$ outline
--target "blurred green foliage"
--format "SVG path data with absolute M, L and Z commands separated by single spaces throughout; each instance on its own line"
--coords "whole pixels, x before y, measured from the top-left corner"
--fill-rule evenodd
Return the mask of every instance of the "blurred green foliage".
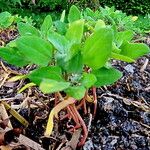
M 101 6 L 105 6 L 104 5 L 108 6 L 112 7 L 110 6 L 115 6 L 115 8 L 123 11 L 127 13 L 128 14 L 135 14 L 133 15 L 141 14 L 145 14 L 150 13 L 150 0 L 127 0 L 129 1 L 125 0 L 100 0 L 100 2 Z

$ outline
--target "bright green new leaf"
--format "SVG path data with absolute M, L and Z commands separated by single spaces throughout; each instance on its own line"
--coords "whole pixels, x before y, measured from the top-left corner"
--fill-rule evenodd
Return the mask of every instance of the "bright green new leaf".
M 81 84 L 87 88 L 89 88 L 93 86 L 97 80 L 96 76 L 94 74 L 90 73 L 84 73 L 82 79 L 81 80 Z
M 68 20 L 69 22 L 73 22 L 77 20 L 81 19 L 81 13 L 78 8 L 74 5 L 72 5 L 69 11 Z
M 0 50 L 0 57 L 2 58 L 9 63 L 13 65 L 15 65 L 21 67 L 26 65 L 30 63 L 29 62 L 24 56 L 23 54 L 22 56 L 21 52 L 20 54 L 16 48 L 1 47 Z
M 0 15 L 0 28 L 7 28 L 12 24 L 14 20 L 14 16 L 10 16 L 12 15 L 8 12 L 1 12 Z
M 65 20 L 66 11 L 64 10 L 61 15 L 60 21 L 62 22 L 66 21 Z
M 69 82 L 65 82 L 59 81 L 48 79 L 43 79 L 40 85 L 40 90 L 44 93 L 52 93 L 62 91 L 66 89 L 70 86 L 70 83 Z
M 53 24 L 53 23 L 52 19 L 50 15 L 47 15 L 44 20 L 43 24 L 41 26 L 41 31 L 43 36 L 47 37 L 47 34 L 48 32 L 51 28 Z
M 69 29 L 67 30 L 66 37 L 72 44 L 80 44 L 82 39 L 84 26 L 84 20 L 76 20 L 78 21 L 75 21 L 71 23 L 70 22 Z
M 139 57 L 149 53 L 150 51 L 149 47 L 145 44 L 141 43 L 134 43 L 124 42 L 120 48 L 121 49 L 121 53 L 119 54 L 127 56 L 133 59 L 135 59 L 139 58 Z
M 58 52 L 61 54 L 67 53 L 65 52 L 68 51 L 68 50 L 70 46 L 69 41 L 65 38 L 66 37 L 55 32 L 50 32 L 48 35 L 48 41 L 50 41 Z
M 60 68 L 57 66 L 49 66 L 47 67 L 43 67 L 35 70 L 31 72 L 28 76 L 29 79 L 33 82 L 38 85 L 40 85 L 40 83 L 41 83 L 43 79 L 47 79 L 47 80 L 51 79 L 52 80 L 63 81 L 62 77 L 62 73 Z
M 24 56 L 29 59 L 31 63 L 36 64 L 42 66 L 47 66 L 51 60 L 52 56 L 52 49 L 53 49 L 51 44 L 47 41 L 40 38 L 41 37 L 31 36 L 23 36 L 16 41 L 17 45 L 17 47 L 22 54 L 24 54 Z
M 90 36 L 85 42 L 85 44 L 83 50 L 83 59 L 84 63 L 93 69 L 98 69 L 104 66 L 104 65 L 107 61 L 110 55 L 111 55 L 112 47 L 113 34 L 111 29 L 107 28 L 101 28 Z
M 106 25 L 104 21 L 99 19 L 96 23 L 94 30 L 96 31 L 102 28 L 106 28 Z
M 80 100 L 84 97 L 86 90 L 87 89 L 83 86 L 74 86 L 70 87 L 64 91 L 69 95 L 69 96 L 75 98 L 76 100 Z
M 34 27 L 26 23 L 19 22 L 17 25 L 19 32 L 20 35 L 23 36 L 27 35 L 36 36 L 40 37 L 40 34 L 38 30 Z
M 118 60 L 119 60 L 131 63 L 131 62 L 135 62 L 135 60 L 127 56 L 121 55 L 122 54 L 112 53 L 111 56 L 111 58 Z
M 105 86 L 103 85 L 108 85 L 112 84 L 122 77 L 122 73 L 119 71 L 113 68 L 108 69 L 103 67 L 104 68 L 97 69 L 99 70 L 94 70 L 92 73 L 96 76 L 97 80 L 97 82 L 95 84 L 96 87 Z

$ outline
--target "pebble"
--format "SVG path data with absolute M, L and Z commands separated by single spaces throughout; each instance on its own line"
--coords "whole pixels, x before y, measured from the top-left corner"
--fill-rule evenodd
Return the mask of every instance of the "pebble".
M 83 145 L 83 150 L 94 150 L 94 148 L 92 140 L 88 140 L 88 142 L 87 140 L 84 146 Z
M 136 69 L 130 64 L 129 64 L 123 68 L 125 69 L 125 70 L 130 73 L 134 73 L 134 69 Z

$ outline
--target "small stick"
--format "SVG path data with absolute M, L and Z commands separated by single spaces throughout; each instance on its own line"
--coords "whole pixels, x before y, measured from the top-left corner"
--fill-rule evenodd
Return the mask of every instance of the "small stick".
M 144 72 L 144 71 L 146 68 L 148 64 L 149 60 L 148 61 L 147 57 L 143 65 L 140 70 L 140 72 Z
M 93 87 L 92 89 L 93 93 L 94 105 L 94 110 L 93 117 L 95 117 L 97 109 L 97 98 L 96 91 L 96 87 Z
M 3 80 L 0 85 L 0 88 L 3 86 L 9 75 L 9 74 L 10 73 L 6 74 Z
M 89 120 L 88 129 L 88 133 L 90 131 L 92 120 L 92 114 L 90 112 L 89 116 Z

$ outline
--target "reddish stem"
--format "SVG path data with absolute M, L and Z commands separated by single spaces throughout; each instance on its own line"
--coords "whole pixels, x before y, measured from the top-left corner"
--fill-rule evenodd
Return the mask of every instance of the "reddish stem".
M 79 124 L 79 120 L 75 113 L 73 108 L 71 104 L 70 106 L 67 107 L 68 110 L 70 115 L 71 115 L 74 121 L 78 126 Z
M 87 113 L 86 101 L 85 96 L 77 107 L 76 107 L 78 111 L 83 105 L 84 110 L 84 114 L 88 114 Z
M 83 146 L 84 145 L 88 135 L 88 131 L 84 121 L 77 110 L 78 109 L 74 106 L 76 105 L 72 105 L 74 109 L 76 115 L 77 115 L 81 125 L 83 128 L 83 137 L 81 139 L 80 144 L 79 142 L 78 146 Z
M 84 112 L 85 116 L 87 113 L 86 100 L 84 96 L 83 100 L 84 104 L 83 102 Z

